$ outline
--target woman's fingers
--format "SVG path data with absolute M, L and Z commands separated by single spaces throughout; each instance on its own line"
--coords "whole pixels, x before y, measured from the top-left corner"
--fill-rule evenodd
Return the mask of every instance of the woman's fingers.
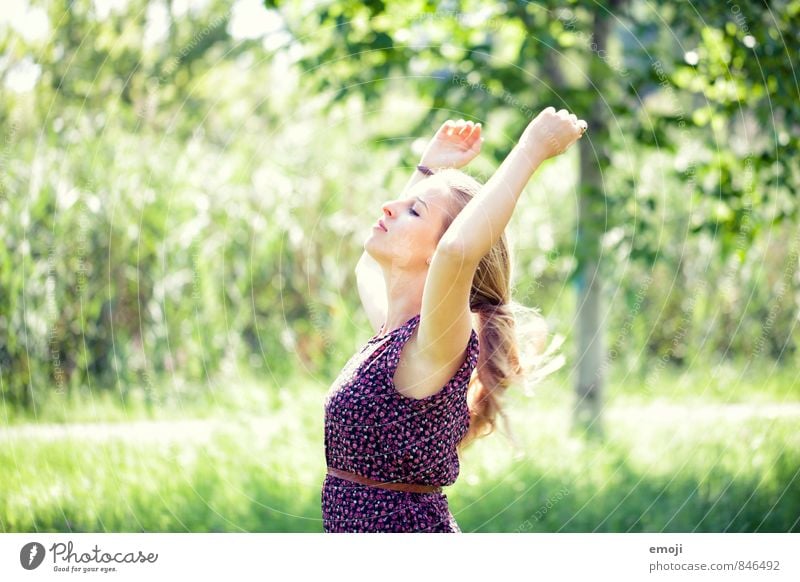
M 458 121 L 454 121 L 452 126 L 447 134 L 448 136 L 452 136 L 459 137 L 463 131 L 465 123 L 463 119 L 459 119 Z
M 467 126 L 463 133 L 462 132 L 462 137 L 467 141 L 471 140 L 474 134 L 475 128 L 476 127 L 475 123 L 471 121 L 467 121 Z
M 482 126 L 480 122 L 475 124 L 472 131 L 470 135 L 470 139 L 476 139 L 480 138 L 482 130 Z
M 478 142 L 481 137 L 481 123 L 473 124 L 473 125 L 469 134 L 466 138 L 467 143 L 471 148 L 477 142 Z
M 570 123 L 571 121 L 573 127 L 577 132 L 577 136 L 578 138 L 582 135 L 583 131 L 580 125 L 579 126 L 579 121 L 576 115 L 575 114 L 571 114 L 569 115 Z
M 585 132 L 586 122 L 582 120 L 579 120 L 575 114 L 569 113 L 569 111 L 565 109 L 562 109 L 557 112 L 557 115 L 565 121 L 567 121 L 571 124 L 574 129 L 578 131 L 578 138 Z
M 443 123 L 438 134 L 448 138 L 454 138 L 462 142 L 470 143 L 476 140 L 480 137 L 481 127 L 480 123 L 460 119 L 456 120 L 450 119 Z
M 454 120 L 448 119 L 442 126 L 439 131 L 439 134 L 445 136 L 449 135 L 453 128 L 455 124 Z

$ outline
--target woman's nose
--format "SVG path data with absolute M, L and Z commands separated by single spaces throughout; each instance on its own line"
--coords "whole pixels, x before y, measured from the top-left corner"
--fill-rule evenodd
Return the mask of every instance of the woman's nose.
M 393 214 L 393 209 L 394 201 L 389 201 L 391 202 L 387 202 L 382 205 L 382 211 L 387 215 L 391 217 Z

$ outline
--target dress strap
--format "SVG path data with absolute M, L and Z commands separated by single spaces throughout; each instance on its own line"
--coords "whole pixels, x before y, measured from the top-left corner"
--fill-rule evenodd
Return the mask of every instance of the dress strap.
M 393 378 L 395 370 L 399 364 L 400 356 L 403 348 L 410 338 L 420 320 L 421 314 L 416 314 L 399 328 L 395 331 L 397 332 L 396 337 L 392 340 L 392 344 L 389 348 L 387 365 L 389 370 L 389 379 Z

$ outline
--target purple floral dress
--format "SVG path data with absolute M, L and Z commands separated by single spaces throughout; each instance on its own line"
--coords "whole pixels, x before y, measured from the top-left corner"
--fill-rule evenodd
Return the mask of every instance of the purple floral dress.
M 356 473 L 374 480 L 446 486 L 454 483 L 459 473 L 459 460 L 455 446 L 468 431 L 470 419 L 466 395 L 471 374 L 477 364 L 479 349 L 477 333 L 472 329 L 465 359 L 459 370 L 438 393 L 422 399 L 409 398 L 399 393 L 392 382 L 402 349 L 411 336 L 420 318 L 418 313 L 400 327 L 382 336 L 373 336 L 347 363 L 328 392 L 325 404 L 325 455 L 328 466 Z M 324 532 L 461 532 L 449 509 L 446 495 L 442 492 L 419 493 L 389 490 L 342 479 L 328 474 L 324 479 L 321 496 Z

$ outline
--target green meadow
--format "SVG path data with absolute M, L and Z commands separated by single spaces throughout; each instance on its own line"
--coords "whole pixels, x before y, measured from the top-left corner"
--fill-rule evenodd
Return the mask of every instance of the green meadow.
M 513 394 L 508 405 L 514 441 L 499 433 L 479 441 L 463 455 L 459 480 L 445 490 L 452 510 L 464 532 L 771 532 L 800 530 L 800 386 L 788 373 L 769 378 L 766 373 L 743 377 L 740 383 L 714 381 L 705 373 L 686 374 L 667 370 L 653 386 L 661 394 L 645 402 L 625 393 L 624 385 L 608 403 L 600 423 L 587 430 L 572 428 L 572 397 L 565 372 L 556 374 L 536 388 L 534 395 Z M 114 422 L 91 417 L 91 401 L 43 411 L 39 420 L 15 419 L 0 435 L 4 445 L 0 451 L 0 527 L 3 531 L 74 532 L 321 532 L 320 491 L 324 473 L 322 405 L 326 387 L 313 379 L 302 379 L 271 391 L 252 379 L 237 384 L 236 401 L 220 396 L 162 406 L 154 418 L 143 408 L 118 408 Z M 686 381 L 709 388 L 690 397 L 681 386 Z M 99 403 L 97 409 L 107 418 L 112 405 Z

